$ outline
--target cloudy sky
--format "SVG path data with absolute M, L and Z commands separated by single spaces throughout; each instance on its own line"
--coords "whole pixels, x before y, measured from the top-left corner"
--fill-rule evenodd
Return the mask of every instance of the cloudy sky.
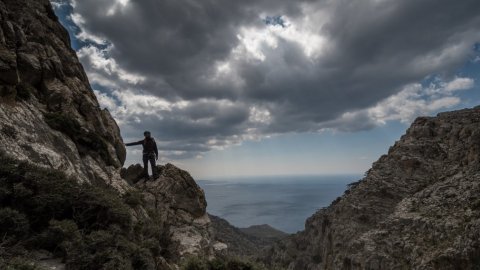
M 84 66 L 102 107 L 108 108 L 119 124 L 125 141 L 140 140 L 144 130 L 151 130 L 160 147 L 162 162 L 172 162 L 188 170 L 197 178 L 249 175 L 362 173 L 401 136 L 410 122 L 418 115 L 433 115 L 441 111 L 480 105 L 480 1 L 476 0 L 358 0 L 255 0 L 202 0 L 57 0 L 52 2 L 60 19 L 71 35 L 72 44 Z M 139 161 L 141 149 L 129 148 L 127 165 Z

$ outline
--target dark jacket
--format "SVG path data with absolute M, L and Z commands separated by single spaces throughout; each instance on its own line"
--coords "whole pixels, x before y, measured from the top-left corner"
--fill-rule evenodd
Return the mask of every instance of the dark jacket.
M 143 152 L 144 154 L 153 153 L 158 157 L 158 149 L 155 141 L 154 138 L 146 138 L 140 141 L 124 144 L 127 146 L 142 145 L 143 147 Z

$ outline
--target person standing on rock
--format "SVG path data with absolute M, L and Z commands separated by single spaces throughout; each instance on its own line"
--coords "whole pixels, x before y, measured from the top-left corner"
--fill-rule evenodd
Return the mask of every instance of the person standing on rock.
M 135 142 L 124 144 L 127 146 L 142 145 L 143 147 L 143 153 L 144 173 L 144 177 L 149 180 L 148 169 L 148 164 L 150 161 L 152 172 L 152 174 L 154 179 L 158 178 L 158 175 L 156 169 L 156 160 L 158 160 L 158 149 L 155 140 L 151 136 L 151 135 L 150 131 L 145 131 L 144 134 L 145 138 L 144 139 L 137 142 Z

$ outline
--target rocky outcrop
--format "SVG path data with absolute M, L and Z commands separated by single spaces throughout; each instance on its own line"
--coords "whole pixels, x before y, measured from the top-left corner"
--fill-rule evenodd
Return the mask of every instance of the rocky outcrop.
M 143 170 L 142 166 L 137 164 L 122 170 L 122 175 L 128 182 L 135 183 L 134 185 L 145 197 L 147 208 L 136 213 L 139 220 L 145 218 L 143 210 L 145 210 L 149 213 L 155 213 L 157 223 L 161 223 L 165 231 L 164 234 L 167 239 L 168 245 L 168 255 L 174 262 L 183 257 L 195 255 L 196 256 L 208 257 L 214 255 L 213 243 L 211 233 L 210 219 L 206 211 L 207 204 L 203 190 L 199 187 L 189 173 L 170 164 L 156 166 L 159 174 L 158 179 L 152 180 L 146 180 L 142 178 Z
M 19 160 L 27 160 L 40 166 L 61 170 L 83 182 L 110 184 L 119 190 L 128 189 L 125 181 L 121 180 L 118 172 L 124 161 L 126 153 L 118 127 L 108 111 L 101 110 L 83 69 L 70 45 L 69 35 L 59 22 L 48 0 L 0 0 L 0 150 Z
M 176 269 L 181 259 L 193 255 L 209 257 L 214 255 L 210 227 L 210 220 L 206 212 L 205 195 L 188 173 L 170 164 L 159 166 L 160 178 L 155 181 L 139 181 L 135 173 L 142 172 L 141 166 L 132 167 L 121 172 L 126 153 L 118 126 L 108 111 L 101 109 L 75 52 L 70 47 L 69 35 L 59 22 L 48 0 L 0 0 L 0 156 L 2 160 L 0 168 L 5 192 L 0 192 L 0 210 L 9 215 L 20 216 L 23 223 L 41 220 L 42 227 L 27 227 L 21 237 L 22 241 L 8 243 L 14 247 L 22 245 L 22 254 L 18 254 L 5 247 L 5 232 L 16 226 L 0 226 L 3 239 L 0 239 L 0 269 L 12 258 L 22 261 L 25 256 L 45 266 L 66 263 L 71 266 L 93 264 L 97 266 L 83 269 L 124 269 L 107 264 L 123 262 L 126 269 Z M 68 231 L 64 236 L 71 239 L 52 238 L 50 244 L 36 243 L 52 229 L 57 232 L 64 229 Z M 36 212 L 28 211 L 31 207 L 24 207 L 18 202 L 33 203 L 42 201 L 36 209 L 46 209 L 40 218 Z M 74 194 L 68 194 L 66 187 L 72 188 Z M 59 250 L 64 250 L 62 259 L 57 254 Z M 77 205 L 84 205 L 86 209 L 81 211 Z M 120 217 L 115 222 L 111 221 L 112 216 Z M 95 227 L 99 223 L 104 223 L 100 229 Z M 90 248 L 100 243 L 101 248 Z M 13 225 L 19 220 L 12 218 Z M 49 249 L 44 255 L 42 248 Z M 82 261 L 75 263 L 76 258 Z M 81 218 L 85 214 L 88 218 Z
M 174 259 L 193 255 L 202 257 L 225 256 L 254 256 L 262 250 L 288 235 L 267 225 L 254 226 L 242 229 L 234 227 L 224 219 L 211 215 L 206 212 L 207 205 L 203 191 L 186 171 L 180 169 L 171 164 L 156 166 L 159 173 L 159 178 L 146 180 L 143 177 L 143 168 L 139 163 L 122 169 L 121 176 L 143 193 L 148 205 L 147 211 L 152 211 L 158 214 L 160 222 L 166 228 L 169 245 L 169 253 Z M 141 220 L 141 211 L 136 213 Z
M 305 230 L 276 246 L 268 252 L 266 261 L 272 265 L 279 264 L 292 269 L 479 269 L 480 265 L 480 108 L 475 108 L 440 114 L 436 117 L 421 117 L 416 120 L 401 139 L 383 156 L 376 162 L 361 181 L 352 184 L 343 196 L 334 201 L 330 206 L 316 213 L 306 221 Z

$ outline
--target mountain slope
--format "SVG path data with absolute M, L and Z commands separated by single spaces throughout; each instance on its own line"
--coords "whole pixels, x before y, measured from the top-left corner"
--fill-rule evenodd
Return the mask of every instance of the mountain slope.
M 0 149 L 19 160 L 25 160 L 47 168 L 59 169 L 83 182 L 107 183 L 120 190 L 125 189 L 125 182 L 120 179 L 117 169 L 124 164 L 126 152 L 120 134 L 119 128 L 107 110 L 101 110 L 83 69 L 77 58 L 75 51 L 71 49 L 69 35 L 59 22 L 48 0 L 1 0 L 0 6 Z
M 33 264 L 53 263 L 57 266 L 72 269 L 177 269 L 182 260 L 190 256 L 213 257 L 213 244 L 204 193 L 188 173 L 170 164 L 159 167 L 160 177 L 158 181 L 130 183 L 120 175 L 126 154 L 118 126 L 107 110 L 101 110 L 83 69 L 70 45 L 68 33 L 59 22 L 48 0 L 0 0 L 0 269 L 34 269 Z
M 278 230 L 267 224 L 262 224 L 264 225 L 253 225 L 249 227 L 245 228 L 240 228 L 241 231 L 246 234 L 254 237 L 266 239 L 273 241 L 279 240 L 288 236 L 288 234 L 279 230 Z
M 468 109 L 440 114 L 436 117 L 422 117 L 417 119 L 395 145 L 375 163 L 362 180 L 351 185 L 344 195 L 336 200 L 328 207 L 317 212 L 306 221 L 305 230 L 271 249 L 266 256 L 266 261 L 272 265 L 277 264 L 293 269 L 480 269 L 480 107 Z
M 270 246 L 277 241 L 289 235 L 277 230 L 267 225 L 252 226 L 248 228 L 236 228 L 227 221 L 217 216 L 209 215 L 214 238 L 217 242 L 225 245 L 216 247 L 223 247 L 219 250 L 220 252 L 235 256 L 256 256 L 261 250 Z

